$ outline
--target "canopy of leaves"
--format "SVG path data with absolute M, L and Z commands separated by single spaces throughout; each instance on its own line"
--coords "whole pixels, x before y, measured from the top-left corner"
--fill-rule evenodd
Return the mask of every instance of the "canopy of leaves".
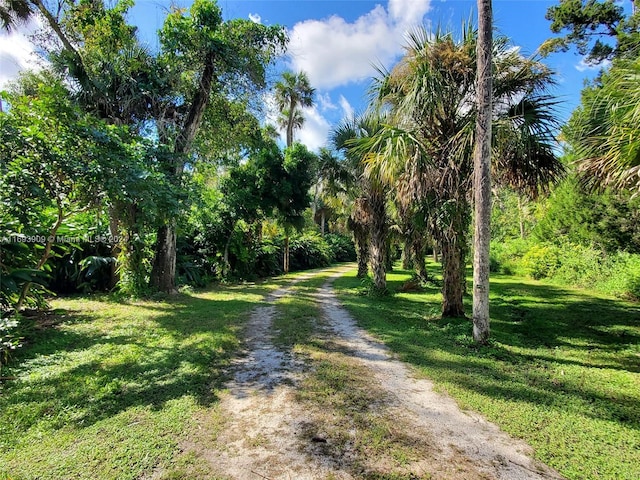
M 571 46 L 575 46 L 579 54 L 585 56 L 587 63 L 596 64 L 632 53 L 636 48 L 640 39 L 640 15 L 636 13 L 629 17 L 625 16 L 624 9 L 619 1 L 609 0 L 560 0 L 560 4 L 550 7 L 545 17 L 552 22 L 550 27 L 553 33 L 567 32 L 562 36 L 549 39 L 541 47 L 541 53 L 546 54 L 556 51 L 568 51 Z

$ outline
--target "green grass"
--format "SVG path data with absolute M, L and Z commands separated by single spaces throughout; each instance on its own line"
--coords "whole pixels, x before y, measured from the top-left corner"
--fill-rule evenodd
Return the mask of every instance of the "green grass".
M 492 341 L 490 346 L 479 348 L 472 343 L 470 321 L 466 319 L 439 319 L 441 297 L 436 286 L 419 293 L 398 293 L 389 298 L 375 299 L 361 294 L 361 283 L 352 272 L 334 283 L 342 301 L 362 326 L 379 337 L 406 361 L 416 366 L 418 370 L 455 398 L 463 408 L 478 411 L 510 433 L 525 440 L 534 447 L 536 456 L 571 479 L 640 479 L 640 306 L 589 292 L 506 276 L 493 275 L 491 286 Z M 390 291 L 397 290 L 411 273 L 399 271 L 388 275 Z
M 216 416 L 217 399 L 224 377 L 223 370 L 239 344 L 239 334 L 249 311 L 262 301 L 263 295 L 284 282 L 283 278 L 260 285 L 246 285 L 178 296 L 164 301 L 142 301 L 118 304 L 107 298 L 82 297 L 52 302 L 57 313 L 54 327 L 34 328 L 29 334 L 26 345 L 18 351 L 2 375 L 16 378 L 0 384 L 0 479 L 54 479 L 67 478 L 136 479 L 160 470 L 163 478 L 180 478 L 183 471 L 198 473 L 198 469 L 189 465 L 195 461 L 179 454 L 179 445 L 194 427 L 205 425 L 213 438 L 223 421 Z M 204 472 L 197 478 L 211 478 L 210 472 Z

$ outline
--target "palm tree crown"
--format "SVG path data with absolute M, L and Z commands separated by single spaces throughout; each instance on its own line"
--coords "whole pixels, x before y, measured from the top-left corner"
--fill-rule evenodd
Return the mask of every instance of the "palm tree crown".
M 476 117 L 476 97 L 477 31 L 470 25 L 466 25 L 459 40 L 440 30 L 432 33 L 420 28 L 409 35 L 405 55 L 391 71 L 382 70 L 371 91 L 378 108 L 388 111 L 390 116 L 389 124 L 369 142 L 368 148 L 377 152 L 368 168 L 380 178 L 393 182 L 403 173 L 412 172 L 403 190 L 420 209 L 442 249 L 444 275 L 443 298 L 443 315 L 455 316 L 464 314 L 462 299 L 465 287 L 464 266 L 468 242 L 467 234 L 470 218 L 470 198 Z M 524 58 L 501 36 L 493 41 L 493 169 L 496 180 L 527 191 L 532 195 L 558 177 L 563 168 L 554 155 L 554 135 L 556 126 L 552 99 L 544 94 L 545 88 L 552 84 L 551 72 L 537 60 Z
M 293 145 L 293 133 L 295 129 L 301 128 L 304 122 L 304 118 L 301 111 L 302 107 L 310 107 L 313 105 L 315 90 L 310 84 L 307 74 L 303 71 L 296 74 L 290 72 L 284 72 L 282 75 L 282 80 L 276 83 L 275 88 L 276 101 L 279 109 L 282 115 L 281 124 L 286 130 L 286 138 L 287 146 Z

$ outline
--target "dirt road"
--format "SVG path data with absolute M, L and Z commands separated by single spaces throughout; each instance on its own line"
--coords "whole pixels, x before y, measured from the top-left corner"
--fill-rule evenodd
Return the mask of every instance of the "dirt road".
M 349 267 L 340 267 L 305 275 L 267 297 L 263 305 L 253 312 L 246 329 L 245 355 L 237 361 L 220 406 L 220 413 L 225 419 L 225 428 L 218 434 L 213 448 L 202 448 L 196 442 L 184 446 L 207 462 L 220 478 L 243 479 L 416 479 L 421 478 L 456 479 L 549 479 L 562 478 L 555 472 L 531 458 L 531 449 L 521 441 L 512 438 L 477 414 L 461 411 L 451 398 L 435 392 L 430 381 L 415 378 L 409 367 L 394 358 L 387 348 L 362 330 L 340 305 L 330 284 Z M 314 324 L 313 335 L 290 349 L 276 341 L 277 331 L 274 322 L 278 315 L 286 314 L 286 298 L 294 299 Z M 325 275 L 324 284 L 303 287 L 320 275 Z

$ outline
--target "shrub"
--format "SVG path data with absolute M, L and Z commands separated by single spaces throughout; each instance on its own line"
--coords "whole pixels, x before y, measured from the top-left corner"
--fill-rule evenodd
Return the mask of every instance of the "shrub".
M 510 242 L 492 243 L 491 250 L 490 267 L 492 271 L 500 271 L 504 273 L 530 276 L 536 279 L 548 278 L 557 283 L 579 287 L 583 287 L 624 298 L 634 300 L 640 300 L 640 255 L 623 252 L 608 254 L 600 249 L 572 243 L 565 243 L 558 246 L 546 243 L 530 244 L 521 240 Z
M 257 247 L 255 263 L 255 272 L 258 277 L 266 277 L 282 274 L 282 264 L 281 259 L 282 251 L 282 247 L 283 246 L 271 239 L 264 239 Z
M 338 234 L 327 234 L 323 237 L 329 247 L 331 252 L 331 258 L 333 262 L 351 262 L 356 260 L 356 253 L 354 244 L 350 236 Z
M 611 257 L 610 256 L 608 270 L 599 285 L 600 289 L 607 293 L 632 300 L 640 300 L 640 255 L 636 254 L 630 254 L 625 252 L 621 252 L 616 255 Z
M 552 277 L 559 266 L 558 252 L 554 246 L 542 244 L 540 245 L 532 245 L 529 249 L 523 256 L 521 260 L 521 265 L 526 274 L 532 278 L 537 279 Z
M 322 267 L 330 265 L 332 261 L 332 253 L 328 244 L 320 235 L 316 234 L 305 233 L 298 237 L 291 239 L 290 246 L 290 271 L 310 269 Z
M 530 243 L 523 239 L 517 239 L 506 242 L 503 241 L 491 243 L 490 258 L 490 268 L 495 272 L 501 272 L 508 275 L 526 275 L 526 272 L 522 269 L 521 260 L 530 247 Z
M 605 254 L 602 251 L 592 248 L 572 243 L 567 243 L 558 249 L 561 252 L 560 265 L 555 275 L 555 279 L 564 283 L 571 285 L 583 287 L 593 286 L 602 280 L 604 274 L 607 269 Z

